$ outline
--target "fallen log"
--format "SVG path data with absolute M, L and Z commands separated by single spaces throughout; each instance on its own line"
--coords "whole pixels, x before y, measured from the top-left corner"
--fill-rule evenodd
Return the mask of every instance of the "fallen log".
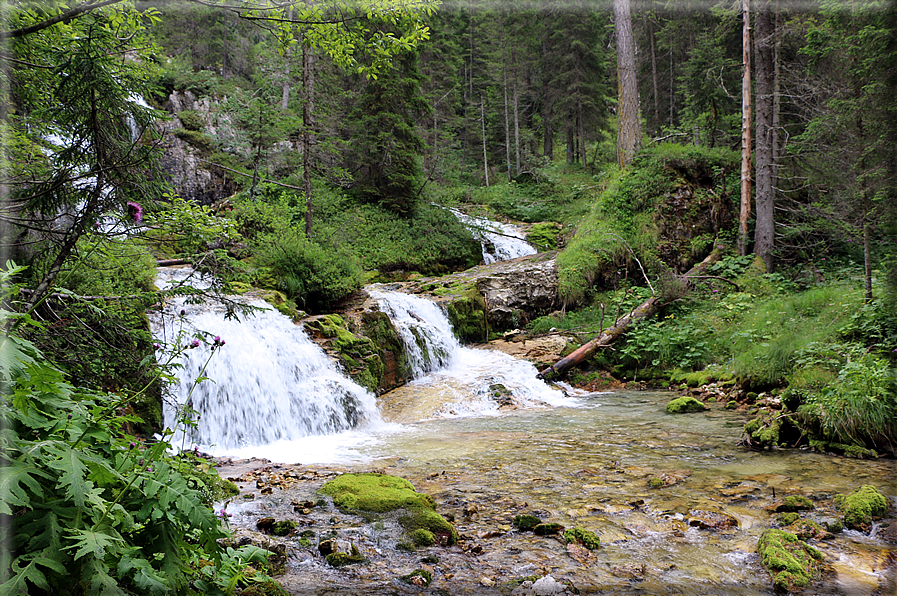
M 156 263 L 157 266 L 165 266 L 184 265 L 188 265 L 193 263 L 193 258 L 181 258 L 179 259 L 172 259 L 158 260 Z
M 597 336 L 567 356 L 540 372 L 538 376 L 542 378 L 549 378 L 562 373 L 571 368 L 580 364 L 590 357 L 600 348 L 610 345 L 619 337 L 624 334 L 633 323 L 654 315 L 669 301 L 664 296 L 653 296 L 626 315 L 619 319 L 610 327 L 604 330 Z M 703 277 L 707 268 L 721 258 L 723 253 L 722 247 L 717 245 L 705 259 L 679 278 L 688 287 L 692 286 L 693 278 Z

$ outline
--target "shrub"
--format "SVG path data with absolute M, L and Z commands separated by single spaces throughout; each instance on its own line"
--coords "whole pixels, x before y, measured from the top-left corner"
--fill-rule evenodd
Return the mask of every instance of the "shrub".
M 280 234 L 266 234 L 258 238 L 255 250 L 255 260 L 257 265 L 268 268 L 277 278 L 280 290 L 302 307 L 312 310 L 326 309 L 362 286 L 362 269 L 351 255 L 330 248 L 326 248 L 308 240 L 300 230 L 290 229 Z

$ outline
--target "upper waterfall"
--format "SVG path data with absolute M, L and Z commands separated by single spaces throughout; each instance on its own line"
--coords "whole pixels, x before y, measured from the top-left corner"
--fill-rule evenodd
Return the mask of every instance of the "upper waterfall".
M 458 209 L 448 209 L 463 223 L 467 226 L 481 243 L 484 263 L 489 264 L 499 261 L 508 260 L 523 256 L 535 254 L 539 251 L 526 242 L 522 233 L 517 227 L 513 225 L 475 217 L 465 214 Z

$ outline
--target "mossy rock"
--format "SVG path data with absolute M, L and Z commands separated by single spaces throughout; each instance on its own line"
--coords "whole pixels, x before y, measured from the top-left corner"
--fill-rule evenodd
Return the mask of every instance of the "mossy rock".
M 805 496 L 797 495 L 792 495 L 785 498 L 782 504 L 778 505 L 776 509 L 777 512 L 793 512 L 807 510 L 811 510 L 815 508 L 813 502 Z
M 291 520 L 282 520 L 274 523 L 271 527 L 271 533 L 277 536 L 288 536 L 293 530 L 299 526 L 298 522 Z
M 660 488 L 664 486 L 664 480 L 658 477 L 650 477 L 647 482 L 648 487 L 653 489 Z
M 537 526 L 542 523 L 541 519 L 535 516 L 527 514 L 522 514 L 514 517 L 511 524 L 521 532 L 532 531 Z
M 432 582 L 433 577 L 430 571 L 423 569 L 417 569 L 406 575 L 401 577 L 402 581 L 421 587 L 428 587 Z
M 428 495 L 416 492 L 412 484 L 404 479 L 388 475 L 372 473 L 344 474 L 324 484 L 320 492 L 332 497 L 335 505 L 343 510 L 357 510 L 375 513 L 386 513 L 403 509 L 406 513 L 399 517 L 399 522 L 412 536 L 415 530 L 422 529 L 431 533 L 434 537 L 434 541 L 447 545 L 457 544 L 458 535 L 452 524 L 435 511 L 435 501 Z
M 408 481 L 398 477 L 374 473 L 350 473 L 339 476 L 323 485 L 320 492 L 332 497 L 335 505 L 341 509 L 366 511 L 378 513 L 383 513 L 399 509 L 435 509 L 435 501 L 428 495 L 416 492 L 413 485 Z
M 795 512 L 787 512 L 781 513 L 778 517 L 778 523 L 784 526 L 790 525 L 794 523 L 800 519 L 800 515 Z
M 832 537 L 831 533 L 818 523 L 811 519 L 799 519 L 789 524 L 786 530 L 793 533 L 801 540 L 819 540 Z
M 488 311 L 483 297 L 476 287 L 472 285 L 463 289 L 460 294 L 445 303 L 446 313 L 456 336 L 463 342 L 480 342 L 486 340 L 488 334 L 487 315 Z
M 688 413 L 706 410 L 707 408 L 701 401 L 689 396 L 684 396 L 675 399 L 669 402 L 666 407 L 666 412 L 672 414 Z
M 735 381 L 734 376 L 731 372 L 724 372 L 719 370 L 709 369 L 694 372 L 676 371 L 670 375 L 670 384 L 683 384 L 689 387 L 698 387 L 712 383 L 717 382 L 725 386 L 729 386 L 733 385 Z
M 745 424 L 744 431 L 748 438 L 747 442 L 751 448 L 758 449 L 770 449 L 779 445 L 782 426 L 781 418 L 776 416 L 767 414 L 758 416 Z
M 427 531 L 433 535 L 437 543 L 448 545 L 452 545 L 457 544 L 459 537 L 452 524 L 439 514 L 433 510 L 421 508 L 408 508 L 408 514 L 399 518 L 399 523 L 410 532 L 413 537 L 415 531 L 422 529 Z
M 738 408 L 738 402 L 734 400 L 729 400 L 731 401 L 728 401 L 725 407 L 728 410 L 733 410 Z
M 537 535 L 544 536 L 561 534 L 565 528 L 562 524 L 553 522 L 548 522 L 539 524 L 533 528 L 533 532 Z
M 792 591 L 806 587 L 814 577 L 818 574 L 822 555 L 819 551 L 803 542 L 794 534 L 783 530 L 769 529 L 762 533 L 758 542 L 758 552 L 761 556 L 763 565 L 770 572 L 776 590 Z
M 868 531 L 872 521 L 885 515 L 888 508 L 888 499 L 873 486 L 865 485 L 844 497 L 836 498 L 836 505 L 843 514 L 845 527 L 863 531 Z
M 326 562 L 333 567 L 341 567 L 365 562 L 365 558 L 361 554 L 357 547 L 353 543 L 349 553 L 341 552 L 334 552 L 326 555 L 325 558 Z
M 424 547 L 433 546 L 436 542 L 435 535 L 430 531 L 424 528 L 418 528 L 409 532 L 409 537 L 416 546 Z
M 563 536 L 567 544 L 573 543 L 581 545 L 590 550 L 597 550 L 600 546 L 600 540 L 596 534 L 592 531 L 577 527 L 564 530 Z

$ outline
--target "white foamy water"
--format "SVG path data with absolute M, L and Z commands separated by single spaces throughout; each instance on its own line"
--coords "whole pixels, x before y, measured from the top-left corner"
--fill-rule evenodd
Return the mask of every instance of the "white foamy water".
M 176 353 L 180 367 L 176 370 L 177 382 L 170 387 L 172 397 L 163 405 L 164 426 L 176 430 L 171 442 L 178 448 L 198 448 L 217 454 L 233 453 L 258 454 L 261 447 L 279 444 L 281 449 L 298 453 L 324 450 L 327 443 L 340 444 L 340 439 L 322 439 L 320 447 L 313 447 L 313 437 L 329 437 L 363 428 L 374 429 L 381 423 L 374 395 L 346 377 L 335 364 L 298 326 L 263 302 L 248 300 L 248 304 L 267 309 L 238 319 L 225 319 L 226 309 L 218 305 L 186 303 L 185 299 L 174 299 L 152 319 L 154 335 L 163 346 L 162 353 Z M 196 428 L 185 428 L 178 420 L 185 405 L 197 412 L 190 416 Z M 304 440 L 302 445 L 287 447 L 287 442 Z M 224 345 L 215 346 L 214 336 L 224 339 Z M 200 339 L 198 347 L 189 347 L 196 339 Z M 172 282 L 159 280 L 164 287 Z M 291 461 L 305 461 L 299 456 Z
M 416 402 L 403 416 L 402 423 L 437 417 L 445 417 L 498 414 L 502 408 L 553 407 L 579 405 L 579 400 L 565 396 L 563 392 L 553 389 L 537 377 L 538 371 L 530 362 L 516 359 L 502 352 L 462 346 L 453 336 L 450 322 L 438 305 L 424 298 L 372 286 L 366 289 L 397 327 L 406 345 L 415 379 L 406 386 L 394 391 L 417 393 L 417 397 L 410 400 Z
M 481 218 L 470 216 L 456 209 L 449 209 L 459 220 L 467 226 L 481 243 L 484 263 L 489 264 L 528 255 L 537 254 L 537 250 L 525 241 L 523 233 L 516 226 Z

